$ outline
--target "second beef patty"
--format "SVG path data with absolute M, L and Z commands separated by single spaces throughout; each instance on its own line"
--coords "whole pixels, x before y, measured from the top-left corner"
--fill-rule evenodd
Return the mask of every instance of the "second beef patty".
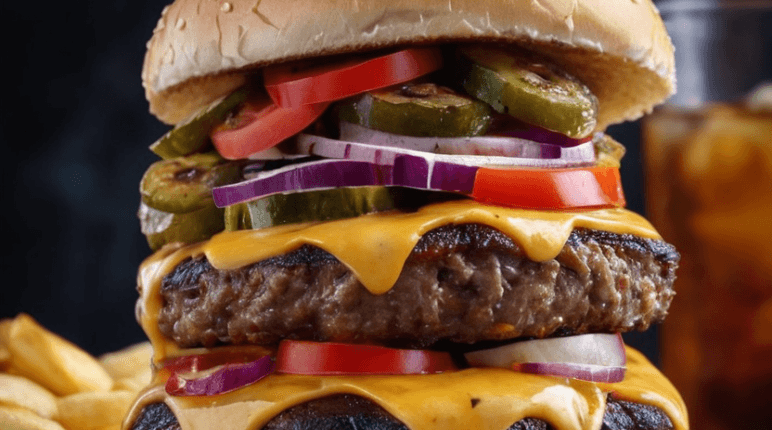
M 425 233 L 409 256 L 394 287 L 383 295 L 374 295 L 364 288 L 348 268 L 326 251 L 307 245 L 289 253 L 234 270 L 216 270 L 203 255 L 185 260 L 163 279 L 161 290 L 164 304 L 159 320 L 160 331 L 183 347 L 212 346 L 224 344 L 275 344 L 284 338 L 357 343 L 372 343 L 408 347 L 425 347 L 440 341 L 467 343 L 523 337 L 545 337 L 559 333 L 616 332 L 645 329 L 664 318 L 674 294 L 673 287 L 679 255 L 671 245 L 661 241 L 584 229 L 575 229 L 557 257 L 544 262 L 530 261 L 518 245 L 499 231 L 481 224 L 448 225 Z

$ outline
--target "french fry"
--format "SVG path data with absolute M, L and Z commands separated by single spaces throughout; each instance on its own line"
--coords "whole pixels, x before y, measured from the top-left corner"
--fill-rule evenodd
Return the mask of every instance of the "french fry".
M 11 319 L 4 319 L 0 321 L 0 371 L 5 371 L 10 364 L 10 360 L 11 356 L 10 352 L 7 347 L 7 335 L 8 329 L 11 323 Z
M 109 353 L 98 358 L 100 362 L 114 380 L 118 380 L 124 378 L 132 377 L 149 369 L 152 355 L 152 345 L 148 342 L 143 342 L 123 349 L 115 352 Z
M 55 396 L 51 392 L 26 378 L 5 374 L 0 374 L 0 406 L 24 408 L 34 412 L 44 418 L 52 418 L 57 413 L 57 401 Z
M 59 423 L 39 416 L 33 412 L 26 409 L 0 406 L 0 429 L 5 430 L 65 430 Z
M 3 319 L 1 320 L 0 321 L 0 345 L 4 345 L 7 344 L 7 337 L 8 331 L 12 323 L 12 319 Z
M 134 375 L 116 380 L 113 389 L 116 390 L 126 390 L 136 392 L 141 390 L 150 384 L 152 376 L 152 370 L 149 365 L 140 372 Z
M 69 395 L 58 399 L 58 414 L 56 418 L 67 430 L 95 430 L 111 426 L 120 425 L 136 394 L 133 392 L 121 390 L 108 392 L 86 392 Z
M 43 328 L 29 315 L 19 314 L 7 328 L 5 343 L 11 355 L 10 372 L 24 376 L 47 388 L 57 395 L 67 395 L 81 392 L 110 390 L 113 384 L 112 378 L 96 359 L 70 342 Z
M 5 371 L 5 370 L 10 364 L 10 359 L 11 357 L 10 352 L 4 345 L 0 344 L 0 371 Z

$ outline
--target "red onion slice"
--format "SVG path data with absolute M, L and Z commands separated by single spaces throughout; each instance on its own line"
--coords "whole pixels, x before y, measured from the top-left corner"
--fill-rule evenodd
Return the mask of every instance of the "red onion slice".
M 308 134 L 299 134 L 295 141 L 295 151 L 300 154 L 313 155 L 329 158 L 363 161 L 381 165 L 393 165 L 395 158 L 400 155 L 409 155 L 423 158 L 430 162 L 443 162 L 461 165 L 474 166 L 528 167 L 550 168 L 575 167 L 591 165 L 595 159 L 594 149 L 590 141 L 582 147 L 571 148 L 571 155 L 578 157 L 574 159 L 566 159 L 520 158 L 512 156 L 479 155 L 459 154 L 442 154 L 429 151 L 408 149 L 401 147 L 376 145 L 372 144 L 332 139 Z M 409 139 L 425 139 L 407 137 Z M 498 139 L 511 140 L 504 138 L 493 138 Z
M 417 151 L 453 155 L 480 155 L 510 157 L 518 159 L 525 159 L 542 160 L 538 166 L 545 167 L 563 167 L 587 165 L 592 164 L 595 160 L 595 154 L 592 142 L 588 140 L 578 141 L 570 146 L 548 143 L 541 143 L 536 141 L 515 137 L 489 136 L 457 137 L 417 137 L 394 134 L 371 129 L 355 124 L 341 121 L 340 126 L 340 139 L 344 141 L 359 142 L 374 145 Z M 516 165 L 535 165 L 531 162 L 524 161 Z
M 210 396 L 228 392 L 256 382 L 273 372 L 275 366 L 270 356 L 265 356 L 255 361 L 244 364 L 227 364 L 216 370 L 203 376 L 187 378 L 173 371 L 165 386 L 167 393 L 177 396 Z
M 290 165 L 274 170 L 259 172 L 251 179 L 234 184 L 213 188 L 214 203 L 219 207 L 223 207 L 278 193 L 282 193 L 329 188 L 377 185 L 392 185 L 392 166 L 382 166 L 360 161 L 338 160 L 322 160 L 307 163 Z
M 226 364 L 249 363 L 270 354 L 270 351 L 264 348 L 251 346 L 247 347 L 241 346 L 237 348 L 225 347 L 210 350 L 202 354 L 188 354 L 170 358 L 164 361 L 162 365 L 163 370 L 175 373 L 192 373 L 206 370 Z
M 611 383 L 620 382 L 625 379 L 626 367 L 568 363 L 517 363 L 512 366 L 513 370 L 528 373 L 555 376 L 560 376 L 594 382 Z
M 433 160 L 425 157 L 409 155 L 398 155 L 395 159 L 393 169 L 393 179 L 392 184 L 402 186 L 429 190 L 459 192 L 470 194 L 474 188 L 474 183 L 478 167 L 473 165 L 461 164 Z
M 572 138 L 557 132 L 534 126 L 522 129 L 516 129 L 506 130 L 496 134 L 498 134 L 505 136 L 529 140 L 537 142 L 548 143 L 561 146 L 562 147 L 569 147 L 576 146 L 589 141 L 592 140 L 592 136 L 579 139 Z
M 471 366 L 512 368 L 524 372 L 546 374 L 551 374 L 595 381 L 600 381 L 592 378 L 619 378 L 620 371 L 623 379 L 626 362 L 624 343 L 620 334 L 585 334 L 558 338 L 538 339 L 511 343 L 500 347 L 476 351 L 464 355 Z M 603 382 L 615 382 L 607 379 Z
M 256 173 L 253 178 L 239 183 L 214 188 L 213 193 L 215 203 L 219 208 L 278 193 L 305 191 L 341 187 L 349 187 L 375 185 L 388 186 L 403 186 L 430 190 L 472 193 L 477 167 L 432 160 L 412 155 L 396 155 L 392 161 L 393 165 L 382 165 L 361 161 L 339 160 L 324 160 L 286 166 L 279 169 Z

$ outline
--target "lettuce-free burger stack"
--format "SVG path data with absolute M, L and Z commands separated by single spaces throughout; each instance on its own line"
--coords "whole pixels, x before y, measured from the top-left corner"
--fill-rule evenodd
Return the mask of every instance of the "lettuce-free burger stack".
M 625 149 L 603 132 L 608 125 L 640 117 L 675 91 L 673 49 L 655 7 L 648 0 L 438 1 L 332 0 L 178 1 L 166 8 L 148 45 L 142 77 L 152 114 L 175 127 L 149 148 L 161 157 L 142 177 L 139 217 L 153 253 L 139 268 L 137 318 L 154 346 L 154 379 L 123 422 L 126 429 L 556 429 L 686 429 L 686 412 L 675 388 L 638 352 L 625 346 L 619 333 L 645 329 L 667 316 L 679 255 L 641 216 L 626 210 L 618 168 Z

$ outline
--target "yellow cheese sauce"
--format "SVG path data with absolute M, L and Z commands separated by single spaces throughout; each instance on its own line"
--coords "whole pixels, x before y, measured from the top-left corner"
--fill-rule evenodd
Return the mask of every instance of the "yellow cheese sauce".
M 431 230 L 449 224 L 479 223 L 493 227 L 514 240 L 532 261 L 545 261 L 557 256 L 574 228 L 587 228 L 656 239 L 661 237 L 647 220 L 636 213 L 620 208 L 570 212 L 526 210 L 484 205 L 470 200 L 431 204 L 411 213 L 372 214 L 354 218 L 322 223 L 289 225 L 262 229 L 220 233 L 208 241 L 184 247 L 167 247 L 147 259 L 140 267 L 138 278 L 140 298 L 137 304 L 137 318 L 154 347 L 156 363 L 179 350 L 159 332 L 157 321 L 162 305 L 160 287 L 162 278 L 188 257 L 204 254 L 216 269 L 234 269 L 295 250 L 304 244 L 315 245 L 329 252 L 350 269 L 372 294 L 383 294 L 393 286 L 399 276 L 405 261 L 422 235 Z
M 528 374 L 502 369 L 470 369 L 433 375 L 371 376 L 310 376 L 273 374 L 256 383 L 226 394 L 203 397 L 176 397 L 165 394 L 163 378 L 158 378 L 138 398 L 125 421 L 124 428 L 129 428 L 145 405 L 157 402 L 165 402 L 178 419 L 182 430 L 257 430 L 283 410 L 307 401 L 341 393 L 356 394 L 372 400 L 413 430 L 463 430 L 474 429 L 505 430 L 515 422 L 527 417 L 540 418 L 559 430 L 596 430 L 600 428 L 605 410 L 607 393 L 614 392 L 622 398 L 658 407 L 667 413 L 677 430 L 687 430 L 687 417 L 681 398 L 666 378 L 637 351 L 627 347 L 628 369 L 624 382 L 612 384 L 597 384 L 564 378 Z

